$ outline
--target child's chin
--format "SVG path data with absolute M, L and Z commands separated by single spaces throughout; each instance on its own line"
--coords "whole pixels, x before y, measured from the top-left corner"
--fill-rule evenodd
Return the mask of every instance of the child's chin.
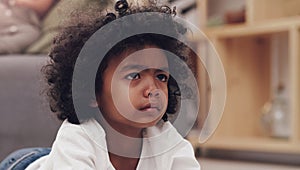
M 148 119 L 144 118 L 146 119 L 141 119 L 135 122 L 135 126 L 141 128 L 146 128 L 154 126 L 158 123 L 161 118 L 160 116 L 159 118 L 153 119 Z
M 161 118 L 163 114 L 159 111 L 148 111 L 140 112 L 140 111 L 132 115 L 131 116 L 131 120 L 132 120 L 137 123 L 144 124 L 153 124 L 155 125 Z

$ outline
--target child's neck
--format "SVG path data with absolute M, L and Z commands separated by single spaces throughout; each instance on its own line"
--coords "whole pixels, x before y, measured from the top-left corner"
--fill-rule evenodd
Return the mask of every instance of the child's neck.
M 101 121 L 104 119 L 100 119 L 100 123 L 105 131 L 106 135 L 106 138 L 107 148 L 110 153 L 114 153 L 116 155 L 121 155 L 123 159 L 124 157 L 131 158 L 139 158 L 141 154 L 142 147 L 143 135 L 144 128 L 138 128 L 130 126 L 115 126 L 111 126 L 105 121 Z
M 118 131 L 111 132 L 106 131 L 106 139 L 108 150 L 109 151 L 115 153 L 119 153 L 119 155 L 131 157 L 140 157 L 141 152 L 142 148 L 142 140 L 143 142 L 142 134 L 142 130 L 143 132 L 142 128 L 139 132 L 131 132 L 129 135 L 128 130 L 126 134 L 122 134 L 122 132 L 117 132 Z
M 142 140 L 143 142 L 142 133 L 142 129 L 138 130 L 140 131 L 131 131 L 130 134 L 127 130 L 127 133 L 122 135 L 119 134 L 120 135 L 116 135 L 113 133 L 106 132 L 106 137 L 107 145 L 109 153 L 109 157 L 112 164 L 117 170 L 135 170 L 137 167 L 141 153 L 142 149 Z
M 112 164 L 116 170 L 135 170 L 137 168 L 139 160 L 139 158 L 132 158 L 124 157 L 111 153 L 109 153 L 110 160 Z

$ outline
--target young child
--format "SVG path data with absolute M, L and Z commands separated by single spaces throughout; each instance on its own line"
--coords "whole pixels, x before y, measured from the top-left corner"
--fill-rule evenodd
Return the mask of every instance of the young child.
M 48 169 L 104 169 L 131 170 L 135 169 L 146 170 L 164 170 L 201 169 L 195 157 L 191 144 L 180 135 L 168 120 L 168 114 L 175 114 L 179 109 L 181 95 L 178 83 L 170 73 L 174 69 L 182 69 L 173 65 L 172 58 L 176 55 L 182 61 L 188 64 L 190 51 L 186 45 L 178 40 L 169 36 L 147 32 L 128 36 L 114 44 L 111 40 L 124 35 L 128 29 L 134 29 L 140 25 L 148 27 L 154 23 L 139 17 L 129 19 L 136 14 L 150 17 L 154 16 L 157 23 L 163 24 L 168 22 L 174 25 L 168 28 L 173 35 L 180 36 L 187 30 L 173 19 L 175 12 L 166 6 L 159 7 L 152 5 L 145 7 L 138 7 L 130 6 L 125 0 L 117 1 L 115 8 L 118 14 L 110 13 L 105 15 L 94 13 L 101 16 L 79 15 L 83 18 L 78 18 L 56 38 L 50 55 L 51 61 L 44 69 L 49 86 L 48 95 L 50 99 L 51 108 L 63 122 L 49 154 L 38 159 L 29 165 L 25 170 Z M 90 90 L 87 80 L 78 80 L 77 73 L 83 73 L 84 77 L 92 77 L 93 67 L 101 55 L 105 55 L 95 73 L 94 92 L 95 98 L 86 93 Z M 88 108 L 83 114 L 76 106 L 79 100 Z M 109 47 L 108 53 L 103 54 L 98 52 Z M 86 113 L 86 111 L 93 112 L 93 108 L 101 113 Z M 80 62 L 87 63 L 87 67 L 81 67 Z M 130 24 L 129 20 L 137 24 Z M 80 87 L 74 86 L 79 83 Z

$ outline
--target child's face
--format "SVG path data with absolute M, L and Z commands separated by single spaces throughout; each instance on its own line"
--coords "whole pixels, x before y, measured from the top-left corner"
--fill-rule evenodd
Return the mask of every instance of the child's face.
M 161 119 L 167 108 L 168 100 L 168 88 L 167 83 L 169 78 L 168 67 L 168 62 L 166 57 L 162 50 L 149 46 L 144 49 L 133 53 L 128 56 L 130 50 L 121 54 L 120 56 L 115 57 L 108 62 L 108 66 L 104 72 L 102 77 L 104 83 L 100 94 L 97 95 L 99 106 L 104 117 L 108 123 L 115 128 L 133 127 L 138 128 L 143 128 L 153 126 Z

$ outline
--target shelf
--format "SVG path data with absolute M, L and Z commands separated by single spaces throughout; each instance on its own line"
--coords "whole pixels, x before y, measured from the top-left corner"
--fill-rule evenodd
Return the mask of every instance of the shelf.
M 300 5 L 300 0 L 256 0 L 246 0 L 246 22 L 241 24 L 224 25 L 212 27 L 202 27 L 203 32 L 205 33 L 216 49 L 223 64 L 227 83 L 227 96 L 226 103 L 222 119 L 213 136 L 204 144 L 200 144 L 196 137 L 188 137 L 194 146 L 199 146 L 202 148 L 226 149 L 276 153 L 287 153 L 300 154 L 300 75 L 300 8 L 296 7 Z M 288 127 L 290 131 L 285 131 L 290 133 L 288 139 L 281 139 L 268 137 L 271 133 L 268 134 L 262 125 L 262 109 L 266 103 L 271 102 L 276 93 L 273 90 L 278 89 L 279 83 L 285 87 L 284 97 L 287 104 L 290 121 Z M 212 3 L 207 0 L 199 0 L 200 9 L 204 15 L 209 14 L 209 10 L 215 10 L 219 8 L 224 8 L 219 3 L 216 8 L 208 6 Z M 200 50 L 204 48 L 202 35 L 194 35 L 189 39 L 199 43 Z M 210 64 L 211 55 L 204 53 L 206 62 Z M 212 63 L 208 69 L 212 70 L 216 69 Z M 232 2 L 238 0 L 229 0 L 225 2 Z M 206 102 L 210 103 L 209 96 Z M 208 89 L 206 95 L 211 93 Z M 204 19 L 209 18 L 206 15 Z M 203 79 L 200 81 L 208 81 Z
M 228 137 L 222 136 L 222 137 L 214 135 L 207 141 L 204 143 L 200 144 L 196 135 L 191 135 L 186 138 L 190 141 L 194 148 L 201 147 L 199 148 L 206 149 L 215 149 L 238 150 L 243 151 L 266 152 L 272 153 L 293 154 L 299 154 L 300 152 L 300 141 L 296 142 L 293 142 L 287 139 L 274 138 L 264 137 L 233 137 L 226 136 Z
M 294 28 L 299 28 L 300 26 L 300 16 L 296 16 L 298 17 L 293 17 L 281 19 L 275 19 L 270 21 L 264 22 L 259 22 L 255 24 L 246 24 L 228 25 L 211 28 L 207 28 L 203 30 L 208 36 L 221 38 L 232 37 L 248 36 L 260 34 L 273 33 L 281 32 L 290 30 Z
M 247 0 L 247 7 L 246 14 L 248 23 L 253 23 L 259 21 L 266 21 L 271 20 L 277 18 L 285 18 L 300 15 L 299 4 L 300 6 L 300 1 L 298 0 Z
M 206 143 L 198 146 L 203 148 L 220 149 L 241 150 L 254 151 L 258 151 L 282 153 L 288 153 L 299 154 L 300 152 L 300 143 L 296 143 L 288 142 L 290 141 L 284 139 L 266 138 L 233 138 L 235 137 L 229 138 L 224 138 L 226 137 L 218 138 L 217 137 L 210 140 Z
M 292 17 L 280 19 L 276 19 L 266 22 L 259 22 L 255 24 L 241 24 L 227 25 L 210 28 L 203 28 L 203 32 L 204 36 L 203 35 L 193 34 L 188 34 L 188 38 L 189 40 L 194 42 L 199 41 L 203 41 L 203 39 L 206 35 L 210 40 L 214 41 L 216 39 L 227 38 L 231 38 L 247 36 L 251 36 L 263 34 L 268 34 L 284 32 L 289 31 L 300 28 L 300 16 L 296 16 L 298 17 Z
M 229 14 L 232 22 L 241 22 L 249 24 L 253 24 L 257 22 L 261 22 L 268 21 L 274 19 L 292 17 L 300 15 L 299 4 L 300 6 L 300 0 L 197 0 L 200 17 L 201 27 L 205 27 L 208 25 L 223 24 L 228 22 L 228 16 Z

